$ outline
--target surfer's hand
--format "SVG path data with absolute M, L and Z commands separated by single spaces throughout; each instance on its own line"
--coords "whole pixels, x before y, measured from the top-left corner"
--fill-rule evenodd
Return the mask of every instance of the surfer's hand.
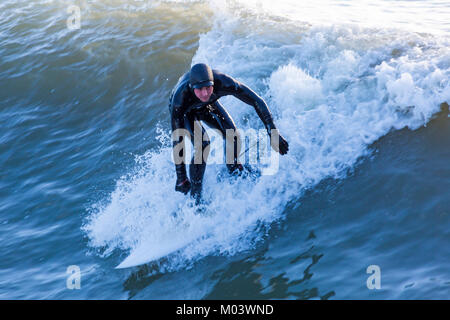
M 284 139 L 284 137 L 280 135 L 277 129 L 272 129 L 274 130 L 270 130 L 269 134 L 271 137 L 271 145 L 273 149 L 283 155 L 287 154 L 288 150 L 289 150 L 289 146 L 288 142 Z
M 175 187 L 175 189 L 176 191 L 181 192 L 185 194 L 187 194 L 191 188 L 191 184 L 189 180 L 188 179 L 184 179 L 186 180 L 179 182 L 178 180 Z
M 280 135 L 279 138 L 279 150 L 278 152 L 282 155 L 288 154 L 287 153 L 289 149 L 289 146 L 287 141 Z

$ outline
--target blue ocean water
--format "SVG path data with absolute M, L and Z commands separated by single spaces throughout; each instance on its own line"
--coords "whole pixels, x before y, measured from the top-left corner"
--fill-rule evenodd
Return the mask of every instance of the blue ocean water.
M 450 291 L 449 255 L 450 205 L 450 124 L 448 106 L 450 98 L 449 3 L 442 1 L 419 2 L 397 1 L 360 2 L 328 1 L 315 5 L 283 1 L 275 8 L 269 2 L 169 1 L 5 1 L 0 4 L 0 241 L 0 299 L 448 299 Z M 168 97 L 179 77 L 195 62 L 205 62 L 253 87 L 268 102 L 280 131 L 290 143 L 290 154 L 281 158 L 278 173 L 252 181 L 216 181 L 220 166 L 208 166 L 205 178 L 205 195 L 210 201 L 205 215 L 197 215 L 184 196 L 174 192 L 175 174 L 171 158 Z M 114 269 L 132 252 L 166 250 L 194 233 L 200 235 L 178 251 L 148 265 L 126 269 Z M 229 96 L 222 101 L 239 127 L 260 129 L 263 125 L 252 108 Z M 68 289 L 69 267 L 76 265 L 81 272 L 80 289 Z M 380 269 L 380 289 L 368 289 L 369 265 Z M 72 26 L 79 8 L 80 28 Z M 373 16 L 365 13 L 370 6 Z

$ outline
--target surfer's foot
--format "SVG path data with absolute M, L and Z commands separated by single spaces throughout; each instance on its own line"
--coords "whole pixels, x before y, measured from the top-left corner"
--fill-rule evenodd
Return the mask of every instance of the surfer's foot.
M 202 184 L 200 183 L 192 183 L 191 190 L 191 196 L 195 201 L 195 205 L 197 205 L 201 204 L 202 200 L 201 196 Z
M 260 175 L 259 169 L 255 167 L 255 168 L 248 164 L 243 164 L 245 165 L 238 164 L 238 165 L 234 167 L 234 169 L 229 166 L 228 168 L 231 176 L 236 177 L 256 177 Z
M 227 165 L 228 169 L 230 174 L 234 176 L 238 176 L 243 172 L 244 168 L 242 165 L 243 164 L 235 164 L 231 165 Z

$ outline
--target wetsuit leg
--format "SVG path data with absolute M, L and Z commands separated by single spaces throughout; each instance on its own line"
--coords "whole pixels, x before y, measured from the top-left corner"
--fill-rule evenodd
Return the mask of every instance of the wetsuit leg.
M 225 141 L 226 151 L 226 160 L 228 169 L 231 173 L 237 169 L 242 170 L 242 165 L 238 164 L 238 158 L 240 153 L 241 147 L 241 140 L 234 122 L 229 114 L 221 104 L 217 101 L 207 107 L 208 112 L 202 113 L 199 118 L 211 127 L 220 131 Z M 227 130 L 230 138 L 233 142 L 233 146 L 227 145 L 229 139 L 226 139 L 227 135 Z
M 209 136 L 204 128 L 200 123 L 197 118 L 196 114 L 191 114 L 186 117 L 185 121 L 185 125 L 186 129 L 190 132 L 191 136 L 191 141 L 194 147 L 193 157 L 189 166 L 189 172 L 191 183 L 191 195 L 195 200 L 198 205 L 201 197 L 202 183 L 203 178 L 206 167 L 206 163 L 208 154 L 209 154 L 210 142 Z M 196 134 L 200 136 L 196 138 Z M 198 140 L 196 144 L 197 138 Z

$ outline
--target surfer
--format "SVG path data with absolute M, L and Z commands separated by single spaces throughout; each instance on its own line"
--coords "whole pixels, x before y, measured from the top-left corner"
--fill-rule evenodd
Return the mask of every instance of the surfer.
M 271 140 L 271 147 L 282 155 L 287 154 L 289 147 L 288 142 L 279 134 L 274 124 L 271 113 L 264 100 L 247 86 L 229 76 L 211 68 L 203 63 L 195 65 L 181 77 L 171 93 L 169 105 L 173 137 L 173 147 L 177 178 L 175 190 L 186 194 L 190 191 L 191 195 L 198 205 L 201 197 L 202 182 L 206 166 L 206 158 L 208 154 L 210 141 L 204 127 L 199 123 L 202 121 L 212 128 L 220 131 L 227 144 L 230 130 L 235 133 L 232 135 L 233 143 L 233 151 L 230 156 L 227 148 L 227 166 L 230 173 L 240 173 L 244 168 L 238 161 L 240 146 L 240 140 L 235 123 L 229 114 L 217 99 L 227 95 L 231 95 L 254 107 L 256 112 L 263 123 L 269 136 L 279 137 Z M 184 158 L 184 136 L 189 136 L 194 148 L 194 154 L 189 167 L 189 180 L 187 176 Z M 201 145 L 194 144 L 194 134 L 197 130 L 201 130 Z M 180 129 L 187 130 L 188 135 L 174 134 Z

